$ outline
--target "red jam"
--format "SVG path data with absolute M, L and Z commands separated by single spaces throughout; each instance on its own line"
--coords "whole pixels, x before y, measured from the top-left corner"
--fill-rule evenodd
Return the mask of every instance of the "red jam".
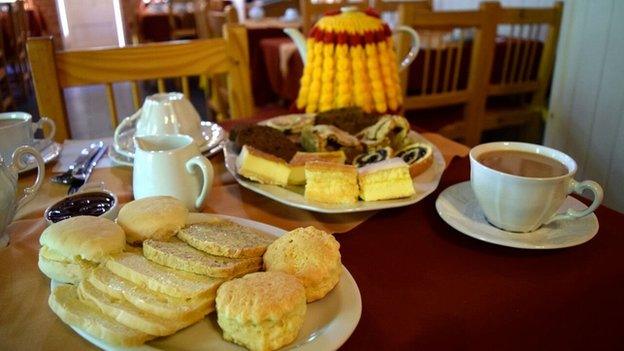
M 99 216 L 111 209 L 114 205 L 114 198 L 109 194 L 102 192 L 89 192 L 87 193 L 74 195 L 63 200 L 51 207 L 47 213 L 47 219 L 55 223 L 71 217 L 84 215 Z

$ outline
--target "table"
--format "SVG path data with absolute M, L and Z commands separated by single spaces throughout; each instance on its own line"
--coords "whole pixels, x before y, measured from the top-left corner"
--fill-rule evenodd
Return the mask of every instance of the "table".
M 245 21 L 242 23 L 247 29 L 248 43 L 250 63 L 250 77 L 254 102 L 256 106 L 263 106 L 276 101 L 279 96 L 272 90 L 267 88 L 267 82 L 274 78 L 269 78 L 270 72 L 267 72 L 267 65 L 269 61 L 266 61 L 261 44 L 264 39 L 275 38 L 288 38 L 283 31 L 284 28 L 300 28 L 300 22 L 288 22 L 282 21 L 276 18 L 265 18 L 258 21 Z M 297 93 L 299 88 L 298 78 L 294 78 L 296 81 Z
M 363 312 L 358 326 L 343 348 L 347 350 L 546 349 L 616 349 L 621 347 L 624 329 L 619 317 L 624 314 L 624 261 L 620 258 L 624 243 L 624 237 L 620 232 L 624 225 L 624 215 L 603 207 L 596 212 L 601 228 L 596 237 L 584 245 L 563 250 L 531 251 L 499 247 L 472 239 L 454 230 L 440 219 L 433 205 L 439 192 L 450 185 L 469 179 L 467 148 L 435 134 L 425 133 L 426 137 L 440 148 L 449 164 L 438 190 L 419 203 L 407 207 L 352 216 L 328 216 L 286 207 L 240 187 L 224 169 L 222 155 L 212 159 L 217 177 L 206 211 L 245 217 L 288 229 L 313 224 L 335 232 L 340 243 L 343 263 L 353 275 L 362 294 Z M 63 187 L 46 183 L 34 205 L 19 213 L 19 218 L 8 227 L 12 242 L 8 248 L 0 250 L 0 300 L 3 311 L 0 315 L 0 349 L 45 349 L 81 350 L 96 349 L 57 319 L 46 305 L 50 282 L 37 269 L 38 237 L 45 225 L 41 217 L 41 206 L 62 195 Z M 95 170 L 92 181 L 106 180 L 108 187 L 119 193 L 121 203 L 131 199 L 131 170 L 126 167 Z M 19 184 L 28 184 L 26 176 Z

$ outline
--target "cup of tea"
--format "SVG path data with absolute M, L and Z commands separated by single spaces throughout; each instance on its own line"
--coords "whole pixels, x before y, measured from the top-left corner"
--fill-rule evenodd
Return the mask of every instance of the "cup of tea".
M 0 114 L 0 156 L 5 160 L 10 160 L 13 153 L 17 148 L 24 145 L 28 146 L 32 146 L 34 141 L 34 134 L 37 129 L 42 128 L 45 124 L 49 127 L 44 140 L 51 141 L 54 137 L 56 129 L 54 122 L 48 118 L 43 117 L 33 124 L 31 115 L 24 112 L 6 112 Z
M 134 137 L 135 151 L 133 174 L 133 190 L 135 199 L 153 196 L 172 196 L 184 202 L 188 209 L 192 211 L 201 210 L 205 199 L 208 195 L 212 187 L 214 172 L 210 161 L 200 153 L 199 149 L 190 136 L 186 135 L 156 135 L 152 136 Z
M 471 178 L 471 185 L 477 200 L 489 222 L 493 225 L 507 231 L 524 233 L 534 231 L 544 224 L 554 221 L 578 219 L 590 214 L 599 206 L 603 198 L 603 190 L 599 184 L 590 180 L 579 182 L 574 179 L 577 168 L 577 164 L 571 157 L 560 151 L 540 145 L 516 142 L 493 142 L 479 145 L 470 150 Z M 570 193 L 580 194 L 586 190 L 593 192 L 593 203 L 586 209 L 581 211 L 570 209 L 563 213 L 556 213 Z

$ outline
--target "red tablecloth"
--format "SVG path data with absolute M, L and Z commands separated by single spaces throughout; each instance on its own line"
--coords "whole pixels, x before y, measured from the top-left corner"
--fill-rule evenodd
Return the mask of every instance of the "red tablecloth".
M 466 158 L 454 160 L 446 171 L 438 191 L 415 205 L 381 212 L 349 232 L 336 235 L 340 243 L 343 263 L 355 278 L 362 296 L 363 309 L 361 319 L 354 333 L 344 346 L 344 350 L 526 350 L 621 349 L 624 344 L 624 324 L 620 319 L 624 313 L 624 261 L 621 256 L 624 249 L 624 215 L 602 206 L 596 211 L 601 231 L 590 241 L 577 247 L 547 251 L 514 249 L 489 244 L 466 236 L 447 225 L 436 213 L 435 201 L 440 191 L 451 185 L 469 179 L 469 164 Z

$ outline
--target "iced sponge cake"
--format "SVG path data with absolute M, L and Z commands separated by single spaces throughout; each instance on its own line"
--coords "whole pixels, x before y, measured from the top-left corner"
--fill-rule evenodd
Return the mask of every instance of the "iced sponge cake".
M 305 163 L 305 173 L 306 183 L 304 195 L 306 200 L 337 204 L 347 204 L 354 203 L 358 200 L 359 191 L 357 179 L 357 167 L 350 165 L 345 165 L 320 161 L 313 161 Z
M 410 174 L 409 167 L 401 158 L 392 158 L 387 160 L 368 165 L 359 169 L 358 175 L 358 179 L 360 190 L 360 197 L 365 201 L 371 201 L 392 199 L 412 196 L 415 192 Z

